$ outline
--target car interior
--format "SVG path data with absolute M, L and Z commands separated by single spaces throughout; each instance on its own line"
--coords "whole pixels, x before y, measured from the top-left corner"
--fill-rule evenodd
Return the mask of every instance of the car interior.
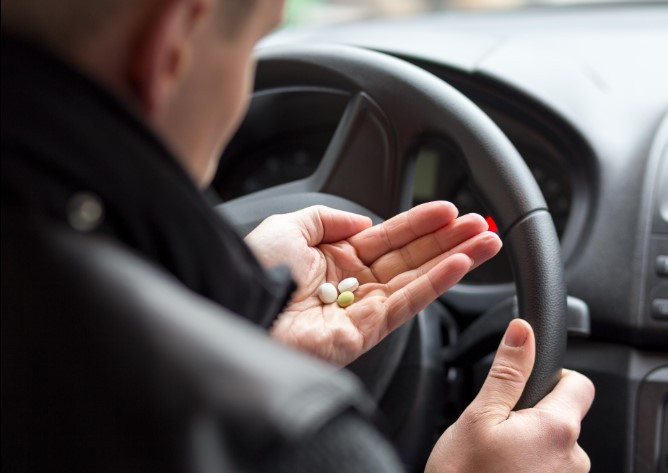
M 211 190 L 220 202 L 217 208 L 244 234 L 269 215 L 320 204 L 369 215 L 376 223 L 421 202 L 440 199 L 452 201 L 462 213 L 479 212 L 505 241 L 502 252 L 443 295 L 414 319 L 350 366 L 379 405 L 382 429 L 397 449 L 408 471 L 421 471 L 435 440 L 458 416 L 479 390 L 506 325 L 514 317 L 526 318 L 537 332 L 537 363 L 519 409 L 545 396 L 561 366 L 581 371 L 596 384 L 596 399 L 583 424 L 579 442 L 591 458 L 593 472 L 668 473 L 668 59 L 668 4 L 635 2 L 631 3 L 529 7 L 496 11 L 441 11 L 403 18 L 373 18 L 332 25 L 287 27 L 268 37 L 257 50 L 257 76 L 248 115 L 223 157 Z

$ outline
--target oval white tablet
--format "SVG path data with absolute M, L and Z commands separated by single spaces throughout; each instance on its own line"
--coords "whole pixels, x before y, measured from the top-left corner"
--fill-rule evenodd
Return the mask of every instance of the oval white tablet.
M 338 289 L 340 293 L 347 291 L 353 292 L 359 287 L 359 283 L 356 277 L 350 277 L 341 281 L 338 285 Z
M 331 283 L 324 283 L 319 287 L 318 292 L 318 296 L 323 303 L 327 304 L 335 302 L 337 300 L 338 294 L 336 287 Z

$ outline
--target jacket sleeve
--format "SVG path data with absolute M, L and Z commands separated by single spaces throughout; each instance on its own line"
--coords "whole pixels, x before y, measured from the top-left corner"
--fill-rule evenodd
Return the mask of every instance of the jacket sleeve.
M 306 451 L 304 466 L 327 462 L 350 449 L 352 458 L 362 457 L 364 440 L 354 445 L 347 433 L 354 429 L 356 437 L 368 438 L 370 460 L 375 452 L 388 449 L 360 418 L 374 408 L 353 376 L 273 342 L 265 331 L 191 291 L 173 277 L 115 242 L 92 235 L 77 234 L 66 228 L 27 221 L 3 207 L 2 244 L 2 441 L 3 471 L 189 471 L 250 471 L 263 459 L 275 456 L 280 465 L 290 465 Z

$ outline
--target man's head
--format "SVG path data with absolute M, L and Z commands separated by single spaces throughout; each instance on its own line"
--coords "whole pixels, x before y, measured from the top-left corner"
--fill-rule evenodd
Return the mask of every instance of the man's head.
M 283 0 L 8 0 L 2 2 L 2 27 L 49 48 L 96 79 L 138 110 L 150 126 L 160 134 L 177 156 L 193 179 L 201 186 L 207 185 L 213 176 L 220 153 L 239 124 L 245 112 L 254 70 L 252 50 L 256 42 L 278 25 L 282 19 Z

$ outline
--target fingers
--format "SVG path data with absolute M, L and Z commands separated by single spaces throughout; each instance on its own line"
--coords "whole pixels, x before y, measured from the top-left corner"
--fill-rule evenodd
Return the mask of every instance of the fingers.
M 303 230 L 309 246 L 315 246 L 322 243 L 326 243 L 335 242 L 346 239 L 372 226 L 371 219 L 368 217 L 323 206 L 312 206 L 293 213 L 293 217 Z
M 572 450 L 572 462 L 574 466 L 574 471 L 583 472 L 589 472 L 591 469 L 591 461 L 588 455 L 577 442 Z
M 581 429 L 581 422 L 591 406 L 594 396 L 594 387 L 590 380 L 579 373 L 563 369 L 561 379 L 555 388 L 532 409 L 520 412 L 533 411 L 539 415 L 541 425 L 554 446 L 559 450 L 569 453 L 573 466 L 572 471 L 589 471 L 590 463 L 588 456 L 577 443 Z
M 443 201 L 424 203 L 394 217 L 379 225 L 372 227 L 353 236 L 348 239 L 349 243 L 355 247 L 360 258 L 368 266 L 383 254 L 402 247 L 410 242 L 435 231 L 449 223 L 457 217 L 458 211 L 453 204 Z
M 395 292 L 385 301 L 387 317 L 386 321 L 388 333 L 404 323 L 420 311 L 463 277 L 470 269 L 473 263 L 469 257 L 463 254 L 455 254 L 441 261 L 430 270 Z
M 564 369 L 560 380 L 553 390 L 535 406 L 536 408 L 559 412 L 568 417 L 574 417 L 574 421 L 580 422 L 589 410 L 593 401 L 595 394 L 595 389 L 593 384 L 588 378 L 577 372 Z
M 397 290 L 426 273 L 443 260 L 455 254 L 459 253 L 467 255 L 473 262 L 472 269 L 478 266 L 496 255 L 502 246 L 501 240 L 494 232 L 484 232 L 470 238 L 448 251 L 433 258 L 415 269 L 407 270 L 401 260 L 388 265 L 380 270 L 372 266 L 372 274 L 375 279 L 382 283 L 387 282 L 389 290 L 392 292 Z M 359 280 L 363 281 L 364 277 L 361 275 Z
M 482 418 L 494 425 L 505 421 L 521 396 L 534 364 L 535 354 L 535 341 L 532 328 L 527 322 L 521 319 L 514 319 L 509 325 L 502 341 L 499 346 L 493 363 L 486 380 L 478 395 L 467 409 L 479 418 Z
M 387 282 L 397 275 L 407 271 L 415 269 L 439 256 L 461 251 L 453 249 L 462 243 L 487 230 L 488 226 L 486 221 L 481 216 L 474 214 L 470 214 L 458 218 L 439 229 L 433 232 L 415 240 L 400 248 L 389 252 L 381 256 L 371 264 L 371 269 L 373 273 L 380 282 Z
M 421 310 L 460 280 L 470 270 L 495 255 L 501 247 L 501 241 L 495 233 L 485 232 L 470 239 L 459 245 L 454 249 L 433 259 L 414 270 L 403 272 L 391 280 L 387 285 L 390 295 L 387 301 L 388 306 L 388 325 L 393 329 L 402 324 Z M 364 275 L 359 275 L 360 281 L 364 282 Z

